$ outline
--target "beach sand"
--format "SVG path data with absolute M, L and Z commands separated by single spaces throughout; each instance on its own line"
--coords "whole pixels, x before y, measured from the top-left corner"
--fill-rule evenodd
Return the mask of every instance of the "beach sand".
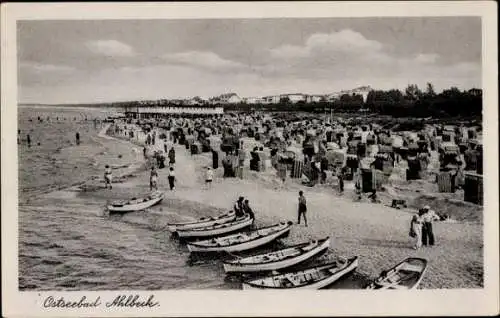
M 116 169 L 116 175 L 132 175 L 113 185 L 113 190 L 105 190 L 101 180 L 90 178 L 94 171 L 83 182 L 94 184 L 91 191 L 81 191 L 82 187 L 72 187 L 47 193 L 39 193 L 27 203 L 20 203 L 20 288 L 26 290 L 44 290 L 167 289 L 240 288 L 239 282 L 226 279 L 220 261 L 212 258 L 193 265 L 186 248 L 171 238 L 165 228 L 167 223 L 216 214 L 230 210 L 239 195 L 247 197 L 256 214 L 256 226 L 263 226 L 286 220 L 296 221 L 298 191 L 303 190 L 308 202 L 308 226 L 294 224 L 288 238 L 282 240 L 282 244 L 293 244 L 312 238 L 332 237 L 330 252 L 322 258 L 359 256 L 358 272 L 346 283 L 333 284 L 330 288 L 361 288 L 367 280 L 376 278 L 381 271 L 410 256 L 424 257 L 429 260 L 429 268 L 419 288 L 477 288 L 483 286 L 483 227 L 480 221 L 435 222 L 436 246 L 413 250 L 408 231 L 412 209 L 396 210 L 381 204 L 354 202 L 347 183 L 345 195 L 340 196 L 329 186 L 309 188 L 289 179 L 283 186 L 272 169 L 259 173 L 245 170 L 245 179 L 222 179 L 222 168 L 217 169 L 212 187 L 207 190 L 204 185 L 204 168 L 211 163 L 211 154 L 190 155 L 184 146 L 176 145 L 176 175 L 178 180 L 175 191 L 168 190 L 167 169 L 159 169 L 159 188 L 167 193 L 162 203 L 145 211 L 130 213 L 123 216 L 106 216 L 104 206 L 109 200 L 136 197 L 149 192 L 149 172 L 143 169 L 144 159 L 131 149 L 137 145 L 101 135 L 104 129 L 84 147 L 61 150 L 61 161 L 83 157 L 91 157 L 95 164 L 94 169 L 102 173 L 104 163 L 125 165 L 126 169 Z

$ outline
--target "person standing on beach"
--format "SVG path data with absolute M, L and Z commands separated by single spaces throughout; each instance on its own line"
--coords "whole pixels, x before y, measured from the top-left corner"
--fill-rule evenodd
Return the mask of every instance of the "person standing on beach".
M 109 165 L 106 165 L 105 168 L 104 178 L 105 180 L 105 186 L 107 190 L 109 184 L 109 189 L 112 189 L 112 171 Z
M 158 177 L 158 173 L 155 167 L 154 166 L 151 168 L 150 179 L 150 191 L 152 191 L 154 189 L 156 191 L 158 190 L 157 181 Z
M 80 143 L 80 136 L 79 132 L 76 132 L 75 139 L 76 137 L 76 144 L 79 145 Z
M 31 138 L 29 134 L 27 134 L 27 143 L 28 147 L 31 147 Z
M 249 200 L 247 199 L 248 200 L 244 200 L 243 207 L 243 212 L 246 214 L 250 215 L 254 222 L 255 218 L 255 215 L 253 211 L 249 205 Z
M 169 164 L 171 165 L 175 164 L 175 150 L 173 146 L 169 151 L 168 153 L 169 159 Z
M 344 189 L 344 183 L 343 176 L 341 172 L 338 173 L 339 190 L 340 193 L 343 193 Z
M 439 216 L 432 210 L 427 205 L 422 209 L 423 213 L 422 218 L 423 218 L 422 237 L 422 244 L 425 246 L 430 245 L 428 246 L 433 246 L 435 243 L 433 231 L 432 222 L 436 220 L 440 220 Z
M 416 250 L 420 249 L 422 245 L 422 233 L 423 221 L 422 214 L 423 216 L 423 211 L 419 211 L 419 213 L 414 215 L 413 216 L 410 225 L 410 236 L 414 238 L 415 240 L 415 245 L 412 247 Z
M 298 224 L 300 224 L 301 217 L 302 215 L 305 223 L 306 228 L 308 226 L 307 221 L 306 215 L 307 209 L 306 199 L 304 195 L 303 196 L 303 191 L 299 191 L 298 206 Z
M 211 168 L 209 167 L 208 166 L 206 170 L 205 183 L 208 190 L 211 186 L 213 179 L 213 172 Z
M 244 201 L 244 197 L 240 196 L 237 201 L 234 205 L 233 209 L 234 209 L 236 216 L 236 217 L 240 217 L 244 215 L 243 207 Z
M 169 170 L 168 178 L 170 190 L 175 190 L 175 180 L 176 180 L 174 168 L 172 167 L 170 167 Z

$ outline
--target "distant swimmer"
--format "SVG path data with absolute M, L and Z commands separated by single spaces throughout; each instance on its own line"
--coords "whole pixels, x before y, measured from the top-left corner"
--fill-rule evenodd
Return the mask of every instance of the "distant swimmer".
M 109 184 L 109 189 L 112 189 L 112 171 L 109 165 L 106 165 L 105 168 L 104 179 L 105 177 L 105 184 L 107 190 Z

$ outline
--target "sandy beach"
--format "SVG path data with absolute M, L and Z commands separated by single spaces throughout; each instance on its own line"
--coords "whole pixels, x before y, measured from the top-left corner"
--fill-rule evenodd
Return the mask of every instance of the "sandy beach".
M 222 177 L 222 168 L 216 169 L 213 186 L 207 190 L 204 185 L 204 168 L 212 162 L 209 154 L 191 155 L 184 146 L 175 145 L 176 155 L 175 171 L 178 181 L 175 191 L 168 190 L 167 169 L 159 169 L 159 188 L 167 194 L 162 203 L 145 211 L 131 213 L 121 216 L 106 216 L 104 206 L 110 200 L 137 197 L 149 191 L 149 172 L 144 170 L 144 159 L 138 142 L 134 143 L 103 135 L 108 127 L 104 125 L 84 134 L 87 138 L 80 146 L 68 145 L 54 155 L 58 157 L 52 179 L 48 180 L 41 175 L 44 169 L 36 170 L 38 183 L 32 183 L 20 167 L 20 194 L 19 217 L 20 290 L 194 289 L 217 288 L 240 288 L 239 282 L 226 279 L 219 259 L 211 259 L 193 264 L 185 247 L 171 238 L 165 227 L 168 222 L 188 220 L 229 210 L 238 196 L 247 197 L 256 214 L 256 226 L 270 225 L 279 221 L 290 220 L 296 222 L 298 190 L 303 190 L 308 202 L 308 226 L 294 224 L 289 237 L 279 243 L 287 245 L 313 238 L 332 237 L 330 252 L 324 258 L 336 256 L 359 256 L 360 262 L 356 274 L 346 283 L 333 284 L 330 288 L 360 288 L 367 280 L 376 278 L 381 271 L 410 256 L 425 257 L 429 262 L 429 268 L 419 288 L 478 288 L 483 286 L 483 254 L 482 211 L 475 206 L 444 197 L 426 196 L 425 190 L 416 183 L 402 187 L 392 186 L 391 190 L 413 198 L 409 208 L 399 210 L 388 207 L 384 197 L 381 204 L 352 201 L 352 184 L 346 184 L 345 194 L 341 196 L 330 186 L 305 187 L 297 181 L 289 180 L 282 186 L 273 168 L 264 172 L 244 171 L 244 179 Z M 423 204 L 434 201 L 434 206 L 448 206 L 453 213 L 453 221 L 435 223 L 436 246 L 413 250 L 408 231 L 413 204 Z M 110 191 L 103 188 L 102 175 L 105 163 L 115 166 L 113 173 L 117 182 Z

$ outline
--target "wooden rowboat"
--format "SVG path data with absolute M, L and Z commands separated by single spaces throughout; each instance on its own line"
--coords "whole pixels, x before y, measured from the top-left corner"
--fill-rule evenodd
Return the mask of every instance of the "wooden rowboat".
M 424 275 L 427 268 L 427 260 L 420 258 L 408 258 L 387 271 L 383 271 L 381 275 L 374 281 L 365 288 L 367 289 L 414 289 L 418 287 Z
M 164 197 L 164 193 L 160 192 L 153 192 L 147 196 L 137 199 L 138 198 L 133 198 L 129 200 L 121 201 L 115 201 L 107 205 L 107 210 L 111 213 L 122 213 L 143 210 L 150 207 L 155 205 L 162 201 Z
M 247 250 L 262 246 L 278 238 L 288 234 L 293 223 L 290 220 L 288 223 L 282 222 L 278 224 L 248 232 L 243 232 L 227 236 L 189 243 L 187 245 L 189 252 L 235 252 Z
M 175 232 L 179 230 L 185 230 L 206 227 L 211 226 L 217 223 L 220 224 L 232 221 L 237 217 L 234 211 L 229 211 L 228 213 L 222 214 L 218 216 L 212 217 L 213 216 L 207 217 L 203 217 L 197 220 L 192 222 L 176 223 L 167 223 L 167 229 L 171 232 Z
M 248 272 L 271 271 L 286 268 L 298 264 L 314 257 L 327 250 L 330 245 L 330 240 L 328 237 L 321 240 L 313 240 L 309 242 L 299 244 L 275 251 L 271 252 L 223 262 L 223 266 L 226 273 L 235 272 Z
M 249 226 L 253 223 L 254 219 L 249 215 L 244 216 L 236 219 L 234 221 L 220 224 L 216 223 L 210 226 L 191 229 L 181 230 L 177 230 L 177 235 L 181 238 L 207 237 L 218 236 L 240 230 Z
M 349 259 L 341 259 L 338 261 L 298 271 L 249 280 L 243 283 L 243 289 L 246 290 L 252 289 L 285 290 L 310 289 L 318 289 L 326 287 L 357 268 L 358 264 L 358 257 L 354 257 Z

